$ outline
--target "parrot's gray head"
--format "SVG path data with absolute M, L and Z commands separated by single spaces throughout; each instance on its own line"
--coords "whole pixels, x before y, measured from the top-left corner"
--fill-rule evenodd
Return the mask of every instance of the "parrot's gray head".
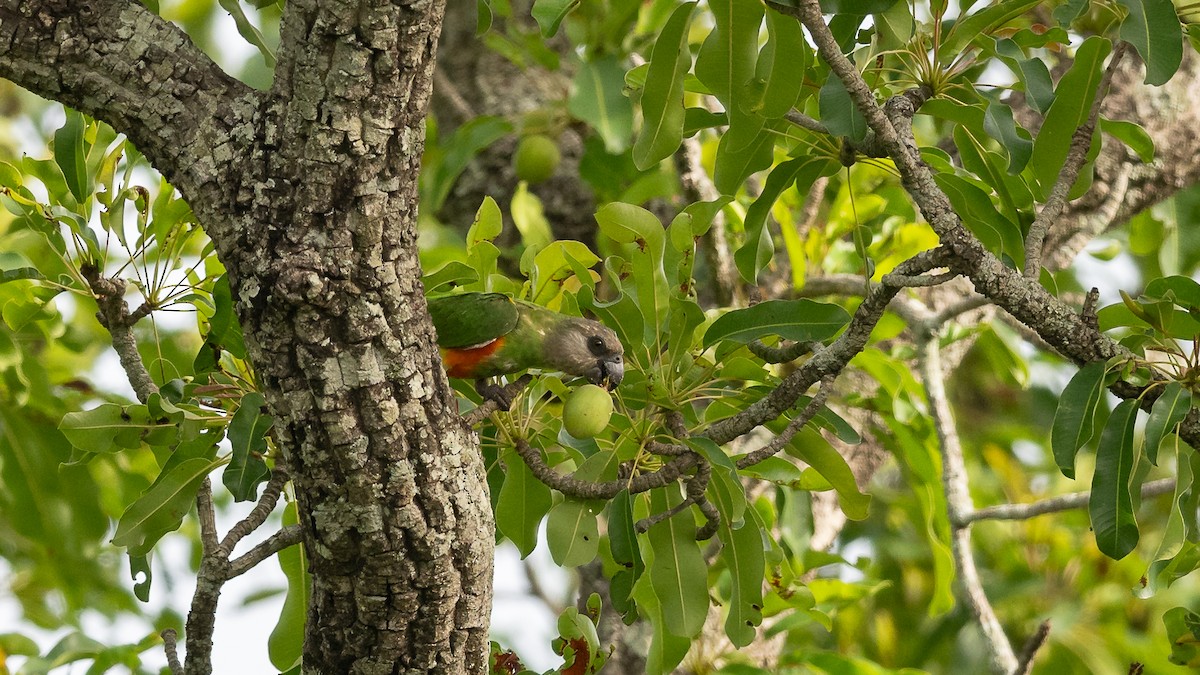
M 624 376 L 623 347 L 614 331 L 601 323 L 584 318 L 572 318 L 560 324 L 546 339 L 546 357 L 555 368 L 570 375 L 585 377 L 592 383 L 614 390 L 620 383 Z

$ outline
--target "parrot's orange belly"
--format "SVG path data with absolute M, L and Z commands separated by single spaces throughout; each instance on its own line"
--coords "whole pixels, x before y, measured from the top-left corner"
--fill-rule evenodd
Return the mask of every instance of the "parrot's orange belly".
M 455 378 L 474 378 L 480 364 L 486 361 L 503 346 L 504 338 L 502 337 L 477 347 L 465 348 L 440 349 L 443 363 L 448 375 Z

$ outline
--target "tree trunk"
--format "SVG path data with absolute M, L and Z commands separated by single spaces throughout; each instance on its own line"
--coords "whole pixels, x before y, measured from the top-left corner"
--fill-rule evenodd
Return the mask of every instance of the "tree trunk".
M 401 2 L 390 4 L 294 0 L 286 6 L 274 85 L 269 92 L 255 92 L 224 74 L 177 29 L 135 3 L 105 0 L 89 3 L 33 0 L 0 6 L 0 76 L 108 122 L 127 135 L 188 199 L 226 266 L 251 357 L 296 486 L 313 585 L 303 669 L 312 673 L 483 672 L 486 663 L 494 530 L 477 440 L 457 416 L 455 400 L 441 367 L 420 284 L 416 241 L 417 181 L 442 3 Z M 209 672 L 207 655 L 188 649 L 188 673 Z

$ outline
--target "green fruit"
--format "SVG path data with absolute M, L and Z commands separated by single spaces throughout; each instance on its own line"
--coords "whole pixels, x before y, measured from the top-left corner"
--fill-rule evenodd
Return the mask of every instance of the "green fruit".
M 549 179 L 554 173 L 561 159 L 560 153 L 556 144 L 551 138 L 543 135 L 531 135 L 523 138 L 518 145 L 514 157 L 514 166 L 517 177 L 530 183 L 538 183 Z
M 614 408 L 611 396 L 607 390 L 595 385 L 589 384 L 580 387 L 568 398 L 563 409 L 564 427 L 571 436 L 581 439 L 594 437 L 607 427 Z

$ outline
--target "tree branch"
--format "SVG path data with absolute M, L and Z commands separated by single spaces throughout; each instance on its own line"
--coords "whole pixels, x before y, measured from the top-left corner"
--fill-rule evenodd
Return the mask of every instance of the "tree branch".
M 1074 185 L 1085 162 L 1092 140 L 1101 107 L 1108 91 L 1114 74 L 1121 61 L 1128 44 L 1121 41 L 1114 51 L 1097 90 L 1087 120 L 1074 133 L 1065 161 L 1042 209 L 1031 225 L 1025 240 L 1025 261 L 1024 276 L 1035 280 L 1040 276 L 1044 241 L 1051 225 L 1058 219 L 1066 207 L 1070 189 Z
M 961 589 L 972 612 L 982 629 L 989 654 L 991 670 L 998 675 L 1005 675 L 1016 670 L 1018 662 L 1011 645 L 984 591 L 973 556 L 969 526 L 960 523 L 959 514 L 969 512 L 973 509 L 969 492 L 968 479 L 961 445 L 955 426 L 949 402 L 946 396 L 937 336 L 933 332 L 921 336 L 919 356 L 920 369 L 943 460 L 943 485 L 951 527 L 952 549 Z
M 1077 492 L 1024 504 L 1005 504 L 992 506 L 960 513 L 957 521 L 964 526 L 980 520 L 1025 520 L 1041 515 L 1088 507 L 1090 492 Z M 1174 478 L 1165 478 L 1144 483 L 1141 487 L 1141 497 L 1145 499 L 1173 492 L 1176 483 Z
M 252 548 L 244 554 L 230 561 L 227 577 L 231 579 L 245 573 L 264 560 L 289 547 L 303 542 L 303 529 L 299 524 L 287 526 L 281 529 L 262 542 Z
M 164 642 L 164 650 L 166 654 L 168 662 L 168 667 L 173 675 L 186 675 L 183 667 L 179 660 L 177 638 L 177 630 L 170 628 L 163 630 L 160 634 Z
M 223 174 L 223 168 L 237 161 L 231 130 L 254 112 L 257 94 L 219 69 L 179 28 L 148 11 L 141 3 L 118 0 L 95 0 L 86 4 L 64 0 L 23 0 L 0 7 L 0 76 L 44 97 L 51 98 L 104 121 L 128 136 L 149 161 L 197 206 L 208 200 L 194 200 L 199 195 L 213 196 L 222 190 L 212 178 Z M 221 226 L 205 218 L 207 227 Z M 238 105 L 239 97 L 252 105 Z
M 144 305 L 131 314 L 124 299 L 126 283 L 123 279 L 102 277 L 99 267 L 87 262 L 80 270 L 90 286 L 98 306 L 97 319 L 110 334 L 114 350 L 139 401 L 146 402 L 150 395 L 158 391 L 138 351 L 136 339 L 132 327 L 141 318 L 148 314 L 148 306 Z
M 1011 675 L 1030 675 L 1034 659 L 1037 653 L 1046 642 L 1051 628 L 1051 623 L 1048 619 L 1041 622 L 1037 630 L 1026 642 L 1018 658 L 1018 664 Z
M 718 304 L 728 306 L 736 299 L 745 300 L 740 293 L 739 277 L 729 245 L 724 214 L 719 211 L 715 214 L 710 227 L 700 240 L 712 272 L 712 288 Z M 699 139 L 693 137 L 683 139 L 680 149 L 675 153 L 675 162 L 682 190 L 687 202 L 713 201 L 721 197 L 701 163 L 701 149 Z

